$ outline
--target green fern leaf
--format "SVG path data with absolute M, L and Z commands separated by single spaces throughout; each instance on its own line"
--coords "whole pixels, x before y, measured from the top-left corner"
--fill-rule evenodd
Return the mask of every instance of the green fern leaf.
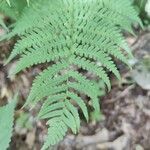
M 8 148 L 10 140 L 11 140 L 12 133 L 13 127 L 14 115 L 14 111 L 16 104 L 16 97 L 13 101 L 12 99 L 12 102 L 6 105 L 7 106 L 0 107 L 0 134 L 1 132 L 0 137 L 0 149 L 2 150 L 6 150 Z
M 12 31 L 7 36 L 8 39 L 16 35 L 20 36 L 20 38 L 15 45 L 11 54 L 6 63 L 7 63 L 19 55 L 20 57 L 15 69 L 11 70 L 11 74 L 14 75 L 22 70 L 32 66 L 47 62 L 54 64 L 51 65 L 37 76 L 33 83 L 30 93 L 24 106 L 31 105 L 35 105 L 40 101 L 44 101 L 38 116 L 41 119 L 47 119 L 48 130 L 48 134 L 42 150 L 44 150 L 62 140 L 69 128 L 76 134 L 79 130 L 80 124 L 80 120 L 78 110 L 80 107 L 87 121 L 89 118 L 88 112 L 84 97 L 88 97 L 91 102 L 95 112 L 100 113 L 99 97 L 101 96 L 102 90 L 100 82 L 103 82 L 109 91 L 111 88 L 111 83 L 109 73 L 111 72 L 119 79 L 121 78 L 116 64 L 115 63 L 114 58 L 116 58 L 128 65 L 128 58 L 132 56 L 131 52 L 122 34 L 123 29 L 133 34 L 132 28 L 132 24 L 136 22 L 142 25 L 137 13 L 134 9 L 130 0 L 57 0 L 53 1 L 45 0 L 30 1 L 30 7 L 25 7 L 21 16 L 16 22 Z M 88 71 L 95 77 L 90 79 L 86 74 Z M 80 72 L 81 68 L 86 73 Z

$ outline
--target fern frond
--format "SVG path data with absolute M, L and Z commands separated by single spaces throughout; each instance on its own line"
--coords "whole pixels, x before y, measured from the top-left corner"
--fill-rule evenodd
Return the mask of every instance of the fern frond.
M 8 148 L 10 140 L 11 140 L 12 132 L 13 128 L 14 114 L 16 103 L 16 97 L 13 101 L 12 99 L 12 102 L 6 105 L 7 106 L 0 107 L 0 134 L 1 132 L 0 137 L 0 149 L 2 150 L 6 150 Z
M 30 93 L 25 104 L 25 105 L 35 105 L 38 101 L 43 101 L 43 104 L 39 113 L 38 117 L 42 119 L 47 119 L 48 131 L 48 135 L 42 150 L 46 149 L 50 146 L 55 144 L 62 140 L 69 128 L 75 133 L 79 132 L 80 120 L 78 112 L 78 108 L 81 109 L 86 119 L 89 120 L 89 118 L 86 104 L 81 94 L 89 98 L 95 111 L 99 113 L 100 111 L 99 98 L 101 95 L 101 89 L 100 81 L 104 82 L 109 91 L 111 88 L 111 82 L 109 76 L 109 72 L 111 72 L 120 80 L 120 74 L 113 59 L 116 58 L 128 65 L 128 59 L 132 54 L 122 34 L 122 29 L 133 34 L 132 25 L 134 22 L 141 24 L 140 20 L 130 1 L 131 0 L 57 0 L 53 1 L 45 0 L 38 0 L 36 1 L 30 1 L 30 7 L 25 8 L 21 16 L 15 24 L 14 29 L 8 34 L 8 38 L 18 35 L 20 37 L 7 61 L 7 63 L 19 55 L 20 57 L 15 69 L 11 71 L 13 75 L 31 66 L 47 62 L 52 62 L 54 63 L 37 76 L 33 83 Z M 96 79 L 89 79 L 85 74 L 80 72 L 80 69 L 93 74 Z

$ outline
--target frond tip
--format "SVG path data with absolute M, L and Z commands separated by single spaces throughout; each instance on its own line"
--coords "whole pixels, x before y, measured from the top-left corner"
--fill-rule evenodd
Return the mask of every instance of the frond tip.
M 15 74 L 31 66 L 47 62 L 52 64 L 35 78 L 33 84 L 25 105 L 34 105 L 41 100 L 45 100 L 38 115 L 40 119 L 47 119 L 48 131 L 48 135 L 42 150 L 46 149 L 50 146 L 58 143 L 65 135 L 69 127 L 75 135 L 79 130 L 80 126 L 80 117 L 78 111 L 79 107 L 88 122 L 89 118 L 85 97 L 87 96 L 96 112 L 100 113 L 99 96 L 100 98 L 102 88 L 99 83 L 101 81 L 105 84 L 108 90 L 112 89 L 109 74 L 111 72 L 120 80 L 120 74 L 114 60 L 115 57 L 128 65 L 128 58 L 131 54 L 130 50 L 121 32 L 124 30 L 133 33 L 131 24 L 136 22 L 140 24 L 140 20 L 130 1 L 131 0 L 57 0 L 53 1 L 47 0 L 39 0 L 30 2 L 30 7 L 25 7 L 23 14 L 15 24 L 15 27 L 9 35 L 11 37 L 17 35 L 21 36 L 19 41 L 15 44 L 14 49 L 9 57 L 8 62 L 19 55 L 20 57 L 15 69 L 10 73 Z M 90 79 L 87 75 L 88 71 L 92 74 L 94 78 Z

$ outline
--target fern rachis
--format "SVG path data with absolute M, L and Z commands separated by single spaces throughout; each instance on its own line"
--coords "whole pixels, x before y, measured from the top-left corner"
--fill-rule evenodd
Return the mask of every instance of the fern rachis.
M 131 24 L 135 22 L 141 23 L 136 12 L 132 6 L 130 0 L 69 0 L 58 0 L 52 1 L 44 0 L 39 0 L 35 2 L 30 1 L 30 7 L 25 8 L 22 15 L 15 24 L 14 30 L 4 38 L 9 38 L 16 35 L 20 35 L 20 39 L 16 44 L 13 51 L 8 59 L 7 63 L 19 54 L 20 58 L 17 64 L 16 69 L 11 71 L 11 74 L 15 74 L 26 68 L 36 64 L 48 62 L 52 62 L 54 63 L 37 76 L 33 84 L 25 106 L 30 104 L 34 105 L 43 99 L 44 101 L 39 114 L 39 118 L 47 119 L 48 129 L 48 136 L 42 150 L 46 149 L 51 145 L 58 143 L 66 133 L 69 127 L 75 133 L 79 132 L 80 120 L 78 110 L 72 101 L 74 101 L 81 108 L 86 119 L 89 120 L 87 107 L 83 99 L 80 95 L 81 93 L 90 98 L 93 107 L 95 111 L 100 112 L 99 99 L 101 88 L 100 84 L 95 80 L 88 79 L 83 73 L 79 72 L 80 67 L 81 68 L 95 75 L 99 80 L 104 82 L 110 91 L 111 85 L 107 72 L 111 70 L 116 77 L 120 79 L 120 74 L 112 57 L 116 57 L 128 65 L 128 57 L 131 56 L 130 50 L 123 37 L 121 31 L 126 30 L 132 32 Z M 124 53 L 120 48 L 125 49 Z

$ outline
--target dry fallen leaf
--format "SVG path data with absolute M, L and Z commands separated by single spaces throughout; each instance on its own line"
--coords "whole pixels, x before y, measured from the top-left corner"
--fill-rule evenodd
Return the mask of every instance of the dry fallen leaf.
M 31 130 L 33 131 L 27 133 L 26 142 L 29 148 L 32 149 L 35 141 L 35 130 Z

